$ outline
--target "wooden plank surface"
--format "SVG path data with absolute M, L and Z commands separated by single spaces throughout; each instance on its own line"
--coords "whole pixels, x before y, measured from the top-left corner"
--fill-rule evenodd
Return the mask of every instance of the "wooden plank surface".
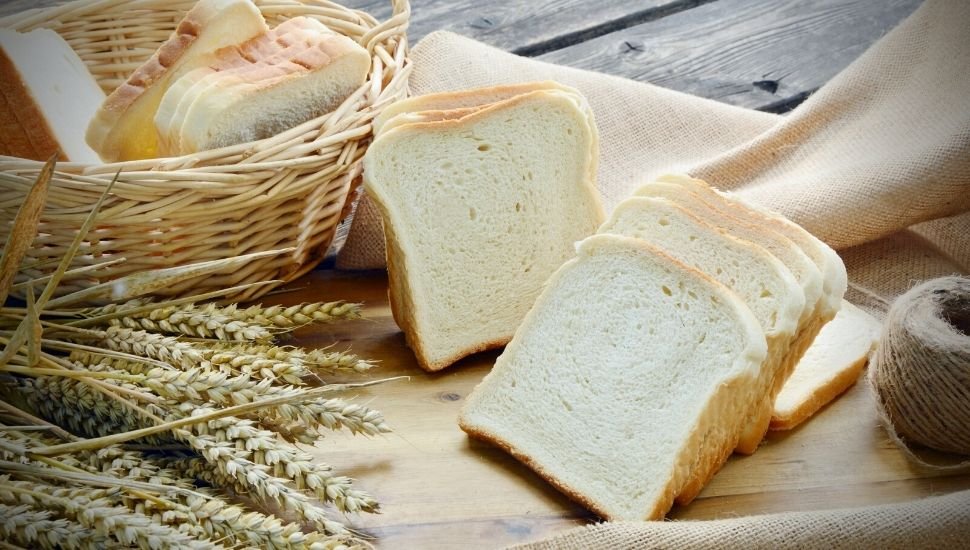
M 741 106 L 778 112 L 788 111 L 850 63 L 870 45 L 915 9 L 921 0 L 649 0 L 604 0 L 597 2 L 562 0 L 479 2 L 475 0 L 413 0 L 409 37 L 413 44 L 434 30 L 450 30 L 518 54 L 539 56 L 542 60 L 618 75 Z M 389 0 L 344 0 L 343 4 L 385 18 L 391 13 Z M 0 15 L 35 7 L 59 3 L 54 0 L 11 0 L 0 5 Z
M 618 29 L 655 19 L 701 4 L 706 0 L 605 0 L 594 2 L 582 0 L 555 0 L 488 2 L 473 0 L 411 0 L 412 18 L 408 37 L 414 43 L 433 31 L 446 30 L 458 33 L 506 50 L 526 55 L 531 55 L 564 47 Z M 346 0 L 343 5 L 367 11 L 379 18 L 386 18 L 390 13 L 390 3 L 386 0 Z
M 737 0 L 720 0 L 539 56 L 542 60 L 625 77 L 740 106 L 780 112 L 791 106 L 822 85 L 859 56 L 870 45 L 913 11 L 922 0 Z
M 487 444 L 470 440 L 458 427 L 455 419 L 465 397 L 487 372 L 498 353 L 476 355 L 443 372 L 429 375 L 420 370 L 389 314 L 384 273 L 353 274 L 319 270 L 288 286 L 295 291 L 273 296 L 272 301 L 289 304 L 307 300 L 343 299 L 364 302 L 367 321 L 299 330 L 293 343 L 311 347 L 336 345 L 382 361 L 377 376 L 407 375 L 411 380 L 384 385 L 359 394 L 356 398 L 384 412 L 395 432 L 385 437 L 368 439 L 337 435 L 315 448 L 314 453 L 346 474 L 357 478 L 361 487 L 373 492 L 383 505 L 382 515 L 356 517 L 355 526 L 376 537 L 381 548 L 489 548 L 536 539 L 595 519 L 508 455 Z M 705 519 L 793 510 L 807 510 L 887 503 L 970 488 L 970 475 L 942 474 L 913 467 L 889 440 L 877 420 L 868 387 L 860 383 L 806 425 L 790 433 L 774 433 L 753 457 L 733 457 L 692 505 L 674 509 L 670 517 L 678 519 Z

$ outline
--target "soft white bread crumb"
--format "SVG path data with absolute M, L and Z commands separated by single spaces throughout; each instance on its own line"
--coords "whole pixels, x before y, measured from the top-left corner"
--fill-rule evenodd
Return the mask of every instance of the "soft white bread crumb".
M 824 287 L 822 273 L 819 265 L 800 247 L 789 238 L 774 231 L 767 230 L 739 211 L 725 207 L 718 199 L 699 194 L 696 188 L 686 184 L 695 180 L 672 176 L 665 176 L 656 181 L 641 186 L 634 194 L 638 196 L 665 198 L 686 209 L 724 232 L 759 245 L 777 258 L 789 268 L 799 282 L 805 295 L 806 304 L 816 304 L 827 299 L 823 294 Z M 806 312 L 799 321 L 805 324 L 815 312 L 806 308 Z
M 644 186 L 636 193 L 668 198 L 686 207 L 721 228 L 763 246 L 789 266 L 801 282 L 809 304 L 813 295 L 818 297 L 815 310 L 806 309 L 801 318 L 798 331 L 783 362 L 783 367 L 775 381 L 774 390 L 776 394 L 804 352 L 814 339 L 820 328 L 835 315 L 845 289 L 845 267 L 834 251 L 800 227 L 779 216 L 733 200 L 728 194 L 716 192 L 703 181 L 682 176 L 667 176 Z M 767 402 L 758 418 L 750 423 L 739 444 L 737 451 L 746 454 L 754 453 L 762 439 L 771 419 L 773 404 Z
M 460 416 L 460 426 L 472 436 L 496 443 L 573 498 L 608 520 L 661 519 L 695 470 L 719 468 L 735 446 L 745 417 L 765 398 L 757 389 L 766 354 L 765 336 L 750 309 L 729 289 L 639 240 L 613 235 L 596 235 L 580 243 L 577 258 L 566 263 L 554 275 L 488 376 L 469 396 Z
M 545 90 L 528 93 L 491 105 L 461 119 L 403 125 L 381 134 L 370 146 L 364 160 L 364 186 L 382 212 L 388 245 L 388 270 L 392 312 L 423 368 L 437 371 L 472 353 L 506 344 L 531 305 L 547 276 L 573 254 L 573 243 L 593 233 L 604 218 L 603 210 L 595 187 L 596 135 L 588 109 L 580 98 L 567 92 Z
M 855 383 L 880 335 L 881 325 L 876 319 L 844 300 L 835 318 L 823 327 L 803 356 L 776 398 L 771 423 L 771 430 L 789 430 L 801 424 Z
M 598 232 L 616 234 L 642 239 L 664 251 L 674 258 L 708 275 L 729 288 L 741 297 L 759 320 L 762 328 L 769 337 L 777 336 L 785 349 L 798 328 L 798 322 L 806 306 L 804 294 L 793 274 L 782 262 L 758 245 L 721 232 L 700 218 L 667 199 L 648 197 L 632 197 L 621 202 Z M 808 306 L 810 310 L 814 308 L 814 303 Z

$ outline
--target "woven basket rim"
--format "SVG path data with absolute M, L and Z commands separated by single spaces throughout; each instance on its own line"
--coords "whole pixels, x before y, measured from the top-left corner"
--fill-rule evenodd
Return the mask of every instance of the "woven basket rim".
M 239 171 L 248 172 L 282 168 L 281 164 L 304 164 L 313 162 L 313 158 L 305 156 L 278 160 L 272 158 L 262 161 L 258 154 L 269 149 L 282 149 L 285 143 L 308 133 L 312 128 L 319 127 L 349 110 L 350 106 L 372 87 L 373 67 L 364 84 L 354 92 L 334 110 L 273 136 L 259 140 L 179 156 L 96 164 L 62 161 L 57 163 L 57 172 L 93 177 L 90 183 L 102 186 L 118 173 L 128 176 L 149 172 L 152 178 L 172 184 L 172 177 L 192 171 L 191 179 L 202 179 L 216 184 L 222 178 L 227 185 L 239 185 L 227 177 L 220 178 L 220 174 Z M 364 46 L 371 54 L 373 64 L 376 55 L 375 50 L 383 34 L 403 24 L 399 37 L 407 51 L 407 24 L 410 18 L 410 0 L 388 0 L 392 7 L 392 16 L 380 23 L 364 10 L 351 9 L 327 0 L 251 0 L 262 11 L 265 6 L 317 6 L 354 15 L 358 20 L 374 24 L 362 38 L 368 39 Z M 35 8 L 0 18 L 0 28 L 23 30 L 46 27 L 50 23 L 59 21 L 65 16 L 96 9 L 104 5 L 130 5 L 143 7 L 158 2 L 155 0 L 72 0 L 63 4 L 44 8 Z M 44 165 L 43 161 L 0 155 L 0 171 L 7 173 L 19 171 L 36 172 Z M 406 59 L 401 59 L 397 79 L 406 83 L 410 67 Z M 220 157 L 235 158 L 235 162 L 209 163 Z M 340 137 L 346 139 L 354 137 L 355 131 L 351 131 Z M 369 130 L 357 128 L 356 133 L 368 134 Z M 187 0 L 185 4 L 192 5 L 197 0 Z M 380 105 L 369 104 L 364 108 L 374 108 Z

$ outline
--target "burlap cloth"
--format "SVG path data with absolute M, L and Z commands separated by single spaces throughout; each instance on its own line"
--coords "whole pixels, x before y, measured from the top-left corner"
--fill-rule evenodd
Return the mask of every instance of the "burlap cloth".
M 796 512 L 707 521 L 642 522 L 638 523 L 614 522 L 575 528 L 544 541 L 513 547 L 519 550 L 539 550 L 569 548 L 584 549 L 607 548 L 611 550 L 669 548 L 712 549 L 728 549 L 735 548 L 772 550 L 777 548 L 832 549 L 852 549 L 869 548 L 881 550 L 931 548 L 953 550 L 970 546 L 970 490 L 898 504 L 808 512 Z
M 970 271 L 970 2 L 964 0 L 930 0 L 851 65 L 786 117 L 734 107 L 620 78 L 520 58 L 451 33 L 431 33 L 414 48 L 411 91 L 414 95 L 506 83 L 551 79 L 579 88 L 592 105 L 601 137 L 601 154 L 597 184 L 609 210 L 644 182 L 664 172 L 683 171 L 784 213 L 837 249 L 848 267 L 850 279 L 849 299 L 877 314 L 919 280 Z M 885 507 L 774 515 L 705 522 L 665 522 L 597 525 L 568 532 L 535 548 L 751 547 L 967 547 L 970 530 L 970 492 Z M 384 246 L 379 214 L 365 197 L 359 202 L 346 244 L 338 256 L 337 267 L 353 269 L 384 267 Z
M 412 95 L 550 78 L 578 88 L 591 103 L 601 135 L 601 156 L 597 183 L 609 210 L 640 184 L 664 172 L 683 171 L 782 212 L 839 250 L 850 271 L 850 298 L 871 311 L 880 309 L 919 280 L 970 271 L 970 213 L 970 181 L 970 1 L 930 0 L 790 114 L 779 116 L 740 108 L 620 78 L 518 57 L 451 33 L 439 32 L 427 36 L 412 51 L 414 70 L 410 82 Z M 338 255 L 337 267 L 351 269 L 384 268 L 384 246 L 379 214 L 365 197 L 359 203 L 346 243 Z

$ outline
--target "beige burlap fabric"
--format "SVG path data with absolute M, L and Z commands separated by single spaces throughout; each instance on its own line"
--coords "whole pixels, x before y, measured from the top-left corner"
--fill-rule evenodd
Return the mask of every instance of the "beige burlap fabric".
M 572 529 L 545 541 L 514 547 L 519 550 L 572 549 L 608 548 L 612 550 L 668 548 L 713 549 L 734 548 L 757 549 L 797 548 L 821 550 L 871 548 L 882 550 L 929 548 L 953 549 L 967 547 L 970 530 L 970 491 L 962 491 L 948 495 L 889 505 L 808 512 L 796 512 L 707 521 L 690 521 L 599 524 Z
M 520 58 L 451 33 L 439 32 L 428 36 L 413 49 L 412 94 L 420 94 L 531 80 L 553 79 L 578 88 L 590 100 L 601 135 L 601 158 L 597 184 L 609 210 L 641 183 L 665 172 L 684 171 L 786 214 L 841 251 L 851 273 L 851 299 L 876 310 L 920 279 L 967 272 L 970 266 L 970 213 L 970 179 L 970 42 L 965 35 L 970 25 L 970 1 L 930 0 L 791 114 L 779 116 L 743 109 L 620 78 Z M 384 267 L 384 247 L 379 215 L 368 201 L 362 200 L 337 265 L 343 269 Z

